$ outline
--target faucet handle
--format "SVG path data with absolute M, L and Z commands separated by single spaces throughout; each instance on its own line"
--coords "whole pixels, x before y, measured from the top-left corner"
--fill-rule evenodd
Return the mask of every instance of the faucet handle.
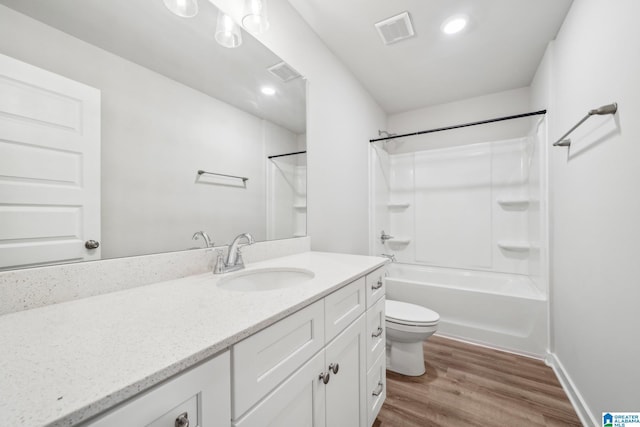
M 213 274 L 220 274 L 224 273 L 225 264 L 223 251 L 224 250 L 219 249 L 215 250 L 216 254 L 216 262 L 215 262 L 213 270 Z
M 242 255 L 242 246 L 247 246 L 245 245 L 239 245 L 237 248 L 237 254 L 235 264 L 236 265 L 244 266 L 244 263 Z

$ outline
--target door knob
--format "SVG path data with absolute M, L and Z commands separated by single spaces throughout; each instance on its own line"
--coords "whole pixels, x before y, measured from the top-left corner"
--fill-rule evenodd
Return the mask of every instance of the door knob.
M 333 374 L 337 374 L 339 370 L 339 364 L 337 363 L 331 363 L 329 366 L 329 370 L 333 372 Z
M 319 378 L 325 385 L 329 382 L 330 378 L 330 373 L 328 372 L 324 372 L 319 374 Z
M 98 248 L 100 244 L 98 241 L 93 240 L 89 240 L 85 242 L 85 248 L 90 249 L 94 249 Z
M 189 427 L 190 422 L 189 424 L 188 413 L 184 412 L 177 417 L 174 423 L 175 427 Z

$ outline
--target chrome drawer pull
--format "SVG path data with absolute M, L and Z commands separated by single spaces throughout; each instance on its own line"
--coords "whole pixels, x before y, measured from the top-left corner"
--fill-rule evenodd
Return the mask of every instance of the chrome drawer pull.
M 371 286 L 372 290 L 376 290 L 380 289 L 383 285 L 383 281 L 382 277 L 380 277 L 377 282 L 376 284 Z
M 337 374 L 339 370 L 339 364 L 337 363 L 331 363 L 329 366 L 329 370 L 333 372 L 333 374 Z
M 372 338 L 377 338 L 381 336 L 383 332 L 383 328 L 380 326 L 378 326 L 377 331 L 373 333 L 372 334 Z
M 188 414 L 189 413 L 185 412 L 181 414 L 176 418 L 174 426 L 177 427 L 189 427 L 189 423 Z
M 373 397 L 374 396 L 378 396 L 382 393 L 384 386 L 382 382 L 383 381 L 379 381 L 378 385 L 375 391 L 372 392 Z

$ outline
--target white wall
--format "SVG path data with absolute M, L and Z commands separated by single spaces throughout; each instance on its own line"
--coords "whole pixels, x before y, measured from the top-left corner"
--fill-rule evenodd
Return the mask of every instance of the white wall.
M 530 89 L 526 87 L 443 104 L 437 105 L 388 116 L 388 131 L 397 134 L 407 133 L 483 120 L 529 112 L 530 108 Z M 534 119 L 521 119 L 458 129 L 393 140 L 388 145 L 391 152 L 398 153 L 458 145 L 501 140 L 520 137 L 527 134 L 530 129 Z
M 270 0 L 269 6 L 270 29 L 258 38 L 275 53 L 309 79 L 307 137 L 308 151 L 308 233 L 312 238 L 312 249 L 317 250 L 366 254 L 369 249 L 368 160 L 369 140 L 377 135 L 377 129 L 385 129 L 386 117 L 383 111 L 355 78 L 324 44 L 286 0 Z M 236 0 L 210 0 L 221 9 L 230 14 L 239 22 L 243 3 Z
M 637 75 L 640 68 L 640 27 L 636 24 L 640 11 L 640 3 L 636 0 L 603 1 L 599 0 L 575 0 L 567 17 L 534 82 L 534 101 L 548 100 L 551 143 L 570 128 L 590 109 L 616 101 L 620 107 L 616 117 L 593 117 L 572 135 L 572 149 L 554 147 L 549 149 L 551 221 L 551 289 L 552 335 L 551 350 L 590 418 L 589 424 L 600 425 L 601 411 L 638 411 L 638 385 L 640 381 L 638 327 L 640 323 L 640 199 L 638 195 L 640 147 L 640 80 Z
M 220 101 L 77 39 L 0 5 L 0 52 L 99 89 L 102 93 L 102 142 L 101 146 L 102 180 L 102 254 L 104 258 L 177 250 L 201 246 L 203 242 L 192 242 L 191 237 L 196 230 L 206 230 L 218 244 L 229 243 L 239 232 L 252 232 L 257 240 L 266 239 L 266 186 L 265 182 L 267 155 L 296 151 L 298 136 L 283 128 L 246 113 Z M 198 169 L 250 177 L 245 189 L 238 180 L 228 180 L 196 175 Z

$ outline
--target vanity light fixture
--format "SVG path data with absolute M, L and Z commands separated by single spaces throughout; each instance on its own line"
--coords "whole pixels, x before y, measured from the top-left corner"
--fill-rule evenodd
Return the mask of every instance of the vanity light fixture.
M 181 17 L 189 18 L 197 15 L 199 10 L 197 0 L 163 0 L 166 7 L 173 13 Z
M 253 34 L 260 34 L 265 32 L 269 28 L 269 24 L 267 16 L 267 9 L 266 0 L 245 0 L 244 5 L 244 15 L 242 19 L 242 26 L 248 31 Z
M 218 14 L 215 35 L 216 41 L 222 46 L 228 48 L 234 48 L 240 46 L 242 43 L 242 35 L 239 27 L 230 16 L 220 11 Z
M 275 94 L 276 92 L 276 90 L 272 87 L 268 86 L 264 86 L 261 88 L 261 92 L 265 95 L 271 96 Z
M 452 35 L 460 32 L 467 26 L 468 22 L 468 17 L 464 15 L 454 15 L 443 22 L 441 26 L 441 31 L 448 35 Z

